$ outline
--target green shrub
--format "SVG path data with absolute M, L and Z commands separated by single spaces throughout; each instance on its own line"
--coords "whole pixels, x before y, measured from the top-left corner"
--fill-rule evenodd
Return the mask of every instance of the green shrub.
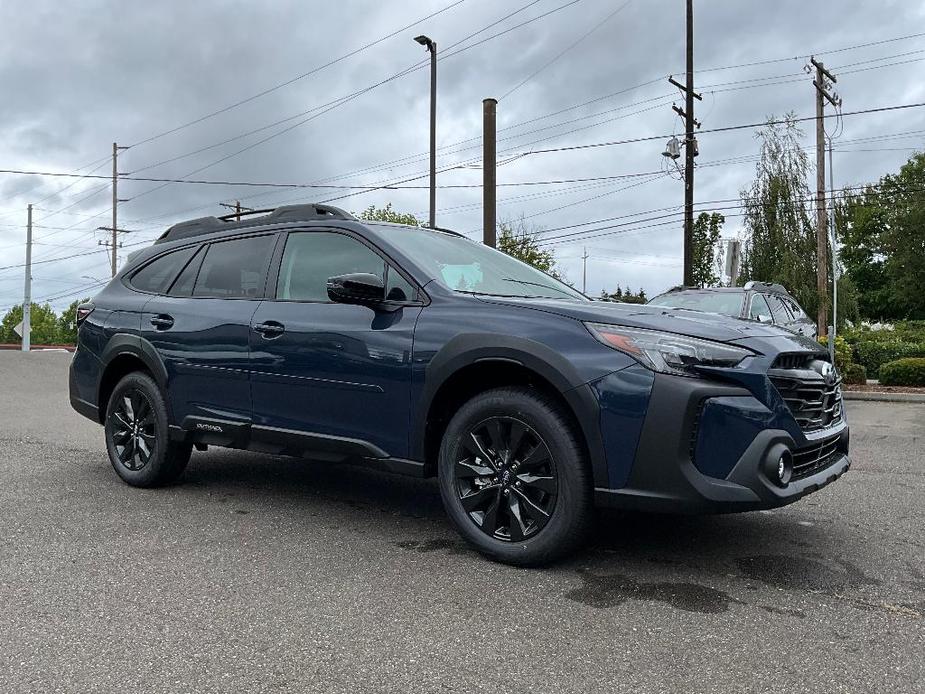
M 835 364 L 839 371 L 843 371 L 852 361 L 852 348 L 842 335 L 836 335 L 835 342 Z M 819 337 L 819 342 L 826 347 L 828 346 L 828 336 Z
M 866 384 L 867 376 L 866 368 L 860 364 L 850 363 L 840 370 L 843 382 L 847 384 Z
M 909 386 L 925 386 L 925 358 L 904 358 L 883 364 L 880 368 L 879 380 L 882 385 Z
M 866 367 L 868 373 L 871 378 L 878 378 L 881 365 L 900 359 L 911 357 L 925 357 L 925 343 L 904 342 L 900 341 L 888 342 L 866 340 L 859 342 L 855 345 L 856 361 Z

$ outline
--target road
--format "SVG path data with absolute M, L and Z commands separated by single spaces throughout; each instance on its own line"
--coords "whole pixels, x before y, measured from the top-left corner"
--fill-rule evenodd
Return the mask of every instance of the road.
M 517 569 L 489 562 L 465 547 L 445 520 L 435 483 L 356 468 L 223 450 L 195 454 L 181 485 L 162 490 L 137 490 L 120 483 L 105 457 L 101 428 L 71 412 L 66 398 L 67 354 L 0 352 L 0 691 L 5 692 L 666 692 L 925 692 L 925 405 L 849 402 L 854 466 L 841 480 L 795 505 L 774 511 L 719 517 L 673 517 L 610 513 L 600 518 L 590 547 L 569 561 L 543 570 Z

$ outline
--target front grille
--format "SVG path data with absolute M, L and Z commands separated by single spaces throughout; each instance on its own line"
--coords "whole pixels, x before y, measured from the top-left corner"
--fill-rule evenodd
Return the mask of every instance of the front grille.
M 833 436 L 793 452 L 793 468 L 792 479 L 796 480 L 807 477 L 829 466 L 840 454 L 837 447 L 839 436 Z
M 791 413 L 804 431 L 815 431 L 838 423 L 842 417 L 842 399 L 840 386 L 841 382 L 836 373 L 828 382 L 821 372 L 827 361 L 813 354 L 787 354 L 779 356 L 775 361 L 774 366 L 768 373 L 769 378 L 787 405 Z

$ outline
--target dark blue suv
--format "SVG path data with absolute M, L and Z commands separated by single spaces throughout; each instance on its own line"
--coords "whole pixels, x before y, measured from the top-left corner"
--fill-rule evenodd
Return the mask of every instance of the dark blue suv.
M 577 547 L 589 527 L 595 505 L 672 512 L 730 512 L 786 505 L 834 480 L 849 468 L 847 431 L 837 373 L 818 343 L 772 326 L 681 309 L 597 302 L 532 267 L 452 232 L 357 220 L 342 210 L 323 205 L 282 207 L 243 221 L 211 217 L 178 224 L 133 258 L 98 296 L 79 310 L 79 342 L 70 371 L 70 396 L 74 409 L 103 425 L 112 467 L 128 484 L 145 487 L 170 483 L 182 474 L 194 447 L 222 446 L 366 465 L 416 476 L 436 476 L 447 512 L 460 533 L 479 550 L 501 561 L 527 565 L 549 561 Z

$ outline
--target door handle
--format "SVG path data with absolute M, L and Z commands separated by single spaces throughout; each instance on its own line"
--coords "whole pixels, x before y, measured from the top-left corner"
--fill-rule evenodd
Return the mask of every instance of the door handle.
M 253 330 L 257 332 L 266 339 L 272 339 L 280 336 L 285 332 L 285 328 L 283 324 L 275 321 L 267 321 L 253 326 Z
M 173 317 L 165 314 L 158 314 L 150 319 L 150 323 L 158 330 L 166 330 L 172 327 L 174 323 Z

